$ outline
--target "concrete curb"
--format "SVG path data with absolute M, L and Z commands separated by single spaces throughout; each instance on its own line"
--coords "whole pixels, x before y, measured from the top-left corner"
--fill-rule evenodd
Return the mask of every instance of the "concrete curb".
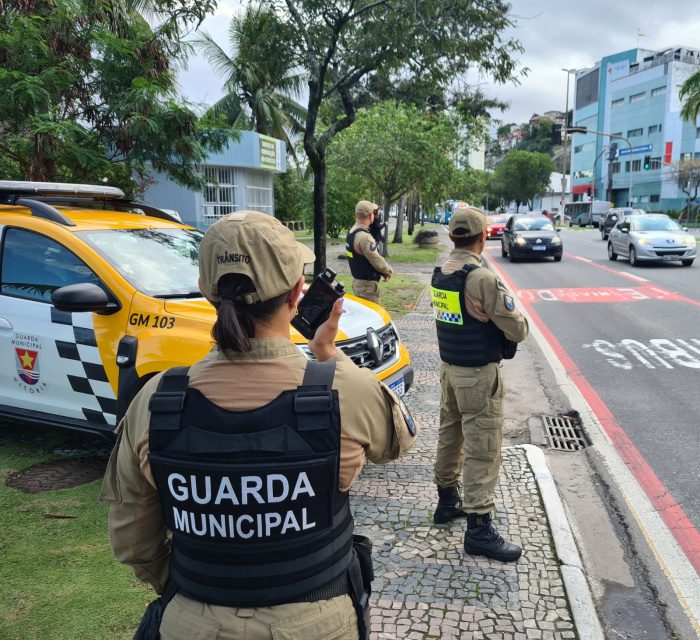
M 598 618 L 588 584 L 583 571 L 583 565 L 567 516 L 564 506 L 547 463 L 545 455 L 541 448 L 526 444 L 515 446 L 524 450 L 538 485 L 554 541 L 555 548 L 561 564 L 561 572 L 575 624 L 580 640 L 606 640 Z

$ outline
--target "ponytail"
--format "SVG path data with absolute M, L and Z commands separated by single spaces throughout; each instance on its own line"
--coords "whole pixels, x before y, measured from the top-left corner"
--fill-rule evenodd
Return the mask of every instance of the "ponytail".
M 218 292 L 220 299 L 217 309 L 217 318 L 212 328 L 211 334 L 214 340 L 221 349 L 242 353 L 251 351 L 251 344 L 250 339 L 255 337 L 255 327 L 257 322 L 262 323 L 268 322 L 289 298 L 289 292 L 263 302 L 247 304 L 242 300 L 244 295 L 256 292 L 252 282 L 248 277 L 240 274 L 225 274 L 218 282 Z

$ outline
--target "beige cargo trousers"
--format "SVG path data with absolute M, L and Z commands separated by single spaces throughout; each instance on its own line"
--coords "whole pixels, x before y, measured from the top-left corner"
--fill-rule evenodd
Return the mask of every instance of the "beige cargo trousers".
M 494 510 L 493 495 L 498 478 L 501 459 L 504 385 L 499 362 L 480 367 L 460 367 L 442 362 L 440 368 L 441 399 L 439 441 L 434 470 L 436 484 L 446 487 L 458 485 L 461 470 L 463 486 L 463 509 L 469 513 L 484 514 Z
M 369 280 L 353 279 L 352 284 L 352 289 L 355 296 L 362 298 L 374 303 L 379 304 L 380 293 L 379 290 L 379 282 Z

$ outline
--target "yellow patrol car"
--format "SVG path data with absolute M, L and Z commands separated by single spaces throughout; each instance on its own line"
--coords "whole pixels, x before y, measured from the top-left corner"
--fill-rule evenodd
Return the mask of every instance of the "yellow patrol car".
M 210 331 L 216 312 L 198 291 L 198 252 L 202 231 L 179 223 L 169 212 L 125 199 L 122 190 L 102 186 L 0 181 L 0 416 L 16 421 L 72 428 L 106 434 L 111 432 L 141 386 L 154 374 L 174 366 L 189 365 L 204 356 L 212 346 Z M 338 337 L 338 346 L 359 366 L 369 368 L 401 396 L 414 382 L 408 354 L 388 313 L 381 307 L 348 295 Z M 292 339 L 307 357 L 311 357 L 304 338 L 292 329 Z

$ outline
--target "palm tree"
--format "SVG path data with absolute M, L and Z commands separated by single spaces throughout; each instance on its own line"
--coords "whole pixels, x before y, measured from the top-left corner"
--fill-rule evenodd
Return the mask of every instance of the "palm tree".
M 681 117 L 694 123 L 700 114 L 700 70 L 689 77 L 683 84 L 679 93 L 679 97 L 684 103 L 681 110 Z
M 214 115 L 224 115 L 229 124 L 237 128 L 248 129 L 284 140 L 290 153 L 295 154 L 291 137 L 304 131 L 306 109 L 294 99 L 301 95 L 306 77 L 300 72 L 289 43 L 290 37 L 286 27 L 273 12 L 261 6 L 254 7 L 248 6 L 243 16 L 234 17 L 229 27 L 228 36 L 234 55 L 230 56 L 205 31 L 193 42 L 212 65 L 225 79 L 224 85 L 225 95 L 209 109 Z

